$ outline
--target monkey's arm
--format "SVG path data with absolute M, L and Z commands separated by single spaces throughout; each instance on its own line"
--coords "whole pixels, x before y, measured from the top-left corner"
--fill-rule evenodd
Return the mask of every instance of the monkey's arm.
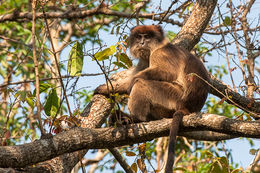
M 150 67 L 138 73 L 134 76 L 134 79 L 139 78 L 141 78 L 147 80 L 151 80 L 162 81 L 171 82 L 176 80 L 177 78 L 177 74 L 170 71 L 173 71 L 170 69 L 163 69 L 159 67 Z
M 130 93 L 134 85 L 138 80 L 139 79 L 149 80 L 160 81 L 168 82 L 173 83 L 175 80 L 176 82 L 177 77 L 176 73 L 170 72 L 170 68 L 169 71 L 163 70 L 161 68 L 157 67 L 150 68 L 150 67 L 146 69 L 136 74 L 131 81 L 131 83 L 130 83 L 127 91 Z
M 107 84 L 103 84 L 99 86 L 95 89 L 94 94 L 100 94 L 108 96 L 111 92 L 111 94 L 113 93 L 126 94 L 127 92 L 128 87 L 130 84 L 129 80 L 124 80 L 119 82 L 115 82 L 111 81 L 112 85 L 108 82 L 108 87 Z
M 133 75 L 132 74 L 134 70 L 133 68 L 131 69 L 129 69 L 129 70 L 116 73 L 116 75 L 111 75 L 110 82 L 108 80 L 108 86 L 105 84 L 99 86 L 95 89 L 94 94 L 100 94 L 108 96 L 110 94 L 108 93 L 113 93 L 126 94 L 127 92 L 128 86 L 129 86 Z M 121 79 L 122 77 L 123 79 L 123 80 Z M 111 85 L 112 82 L 112 87 Z

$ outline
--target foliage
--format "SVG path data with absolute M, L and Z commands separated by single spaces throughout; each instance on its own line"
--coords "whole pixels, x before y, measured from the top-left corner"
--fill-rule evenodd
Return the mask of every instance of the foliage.
M 83 45 L 77 41 L 76 41 L 71 50 L 69 56 L 68 66 L 67 67 L 70 75 L 75 76 L 80 76 L 81 72 L 82 72 L 83 62 L 83 57 L 84 59 L 83 52 Z

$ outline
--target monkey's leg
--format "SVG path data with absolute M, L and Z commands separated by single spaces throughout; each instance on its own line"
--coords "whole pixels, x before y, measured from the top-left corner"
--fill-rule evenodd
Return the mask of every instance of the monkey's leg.
M 171 83 L 159 81 L 150 80 L 146 80 L 139 78 L 138 77 L 135 82 L 131 91 L 130 96 L 128 103 L 128 108 L 130 112 L 130 114 L 140 121 L 148 121 L 157 119 L 168 118 L 172 117 L 172 114 L 167 115 L 165 114 L 160 114 L 156 115 L 151 112 L 151 106 L 160 107 L 163 109 L 168 110 L 176 110 L 178 104 L 183 94 L 183 91 L 181 87 L 177 85 L 175 85 Z M 166 112 L 168 111 L 163 111 Z
M 145 86 L 145 83 L 141 82 L 145 80 L 140 80 L 140 81 L 135 83 L 135 84 L 132 88 L 131 92 L 129 96 L 128 104 L 128 108 L 131 116 L 132 116 L 134 122 L 141 122 L 148 121 L 150 120 L 148 116 L 150 112 L 150 104 L 148 99 L 146 95 L 147 93 L 147 86 Z

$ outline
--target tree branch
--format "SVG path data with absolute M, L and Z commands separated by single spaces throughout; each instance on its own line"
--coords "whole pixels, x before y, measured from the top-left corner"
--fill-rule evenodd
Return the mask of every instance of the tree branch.
M 181 29 L 181 30 L 177 35 L 172 42 L 172 43 L 181 47 L 185 48 L 190 51 L 199 41 L 205 29 L 206 28 L 215 8 L 217 1 L 218 0 L 198 0 L 194 6 L 194 10 L 192 12 L 190 16 L 184 25 Z
M 49 139 L 41 139 L 28 144 L 13 146 L 8 146 L 0 147 L 0 167 L 24 167 L 28 165 L 35 164 L 42 161 L 50 159 L 61 154 L 73 152 L 84 149 L 99 149 L 116 147 L 149 141 L 162 136 L 168 136 L 171 123 L 171 119 L 163 119 L 161 120 L 128 125 L 116 128 L 102 128 L 98 129 L 82 128 L 75 128 L 56 135 Z M 230 119 L 220 115 L 197 113 L 199 114 L 191 114 L 184 117 L 182 123 L 179 135 L 183 135 L 183 132 L 201 130 L 199 131 L 207 130 L 224 133 L 241 137 L 260 138 L 260 122 L 250 122 Z
M 135 14 L 123 12 L 114 11 L 106 7 L 98 7 L 88 10 L 77 9 L 74 11 L 70 10 L 63 12 L 45 12 L 46 18 L 43 13 L 40 12 L 36 13 L 36 19 L 41 18 L 51 19 L 56 18 L 66 19 L 70 19 L 87 18 L 85 17 L 101 14 L 110 16 L 114 16 L 124 18 L 143 18 L 150 19 L 156 21 L 160 21 L 162 17 L 157 17 L 156 14 L 152 13 L 151 14 L 147 13 L 141 13 L 137 15 L 138 14 Z M 14 13 L 8 14 L 0 15 L 0 23 L 2 23 L 8 21 L 30 20 L 32 20 L 32 13 L 28 12 L 23 12 L 15 11 Z M 162 21 L 173 24 L 174 25 L 182 26 L 182 23 L 175 21 L 172 19 L 165 18 Z
M 222 84 L 218 81 L 215 79 L 211 79 L 211 84 L 214 88 L 212 88 L 212 86 L 210 92 L 210 93 L 222 99 L 223 98 L 223 94 L 231 99 L 234 103 L 233 103 L 229 100 L 224 100 L 227 102 L 232 104 L 236 103 L 241 109 L 247 112 L 251 111 L 259 115 L 254 115 L 252 114 L 253 117 L 259 118 L 260 110 L 260 102 L 257 102 L 253 99 L 251 99 L 247 97 L 242 96 L 238 93 L 232 90 L 226 85 Z M 217 91 L 218 89 L 221 93 L 220 93 Z M 215 87 L 217 90 L 214 89 Z
M 134 173 L 134 172 L 123 157 L 122 156 L 117 150 L 118 149 L 113 148 L 109 148 L 109 150 L 113 155 L 115 158 L 119 163 L 126 173 Z

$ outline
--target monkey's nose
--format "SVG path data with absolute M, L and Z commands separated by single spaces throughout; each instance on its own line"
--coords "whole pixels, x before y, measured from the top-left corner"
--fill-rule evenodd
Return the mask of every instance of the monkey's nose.
M 140 42 L 141 47 L 144 47 L 145 46 L 145 42 Z

